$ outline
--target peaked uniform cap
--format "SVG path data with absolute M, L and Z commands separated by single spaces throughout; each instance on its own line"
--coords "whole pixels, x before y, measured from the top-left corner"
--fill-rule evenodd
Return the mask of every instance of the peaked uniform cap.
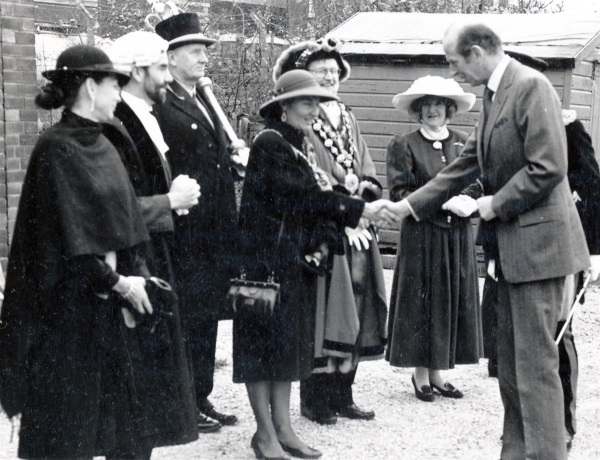
M 393 96 L 392 103 L 395 108 L 413 115 L 411 108 L 412 102 L 424 96 L 433 96 L 442 97 L 453 100 L 457 106 L 457 112 L 465 112 L 470 110 L 474 105 L 476 98 L 475 94 L 471 93 L 466 93 L 456 81 L 452 79 L 446 79 L 440 76 L 433 76 L 429 75 L 416 79 L 407 91 Z
M 199 43 L 208 47 L 217 42 L 217 40 L 207 37 L 201 32 L 202 28 L 200 22 L 199 16 L 195 13 L 182 13 L 172 16 L 158 23 L 155 28 L 156 33 L 169 42 L 169 51 L 184 45 Z

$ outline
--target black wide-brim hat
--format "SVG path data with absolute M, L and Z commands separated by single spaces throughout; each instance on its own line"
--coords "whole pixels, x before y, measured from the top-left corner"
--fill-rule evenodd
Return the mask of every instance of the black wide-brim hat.
M 172 16 L 156 24 L 155 29 L 156 33 L 169 42 L 169 51 L 184 45 L 199 43 L 208 47 L 217 42 L 217 40 L 206 37 L 202 32 L 199 16 L 195 13 L 181 13 Z
M 314 78 L 307 70 L 296 69 L 285 73 L 278 78 L 273 92 L 274 97 L 260 107 L 259 113 L 263 118 L 270 114 L 273 109 L 278 106 L 281 101 L 302 97 L 317 97 L 322 102 L 334 100 L 339 100 L 339 98 L 320 86 Z
M 100 74 L 112 75 L 116 77 L 120 86 L 124 86 L 129 81 L 130 77 L 129 73 L 116 69 L 107 54 L 98 48 L 87 45 L 77 45 L 69 48 L 62 52 L 59 56 L 56 63 L 56 69 L 42 72 L 43 76 L 50 81 L 55 82 L 70 76 Z

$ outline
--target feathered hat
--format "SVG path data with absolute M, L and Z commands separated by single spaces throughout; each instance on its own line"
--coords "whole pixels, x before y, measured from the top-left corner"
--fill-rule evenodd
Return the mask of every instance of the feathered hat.
M 285 72 L 295 69 L 307 70 L 308 65 L 313 62 L 326 59 L 336 59 L 341 71 L 339 78 L 340 82 L 347 80 L 350 75 L 350 65 L 341 55 L 342 42 L 334 37 L 330 37 L 317 41 L 307 41 L 291 46 L 282 53 L 277 60 L 273 69 L 273 81 L 275 81 Z

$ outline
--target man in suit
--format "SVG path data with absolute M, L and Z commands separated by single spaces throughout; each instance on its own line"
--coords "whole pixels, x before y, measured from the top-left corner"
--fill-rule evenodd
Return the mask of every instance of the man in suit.
M 156 24 L 156 32 L 169 42 L 168 55 L 170 72 L 175 80 L 168 86 L 166 103 L 156 109 L 156 115 L 167 145 L 174 174 L 186 174 L 199 182 L 202 192 L 199 205 L 176 219 L 174 255 L 176 279 L 181 300 L 183 325 L 191 356 L 199 419 L 204 420 L 208 417 L 220 424 L 234 425 L 238 418 L 217 411 L 207 397 L 212 393 L 218 322 L 225 314 L 225 302 L 230 280 L 235 275 L 233 259 L 237 242 L 236 234 L 237 222 L 233 165 L 225 132 L 213 108 L 196 85 L 199 79 L 204 76 L 207 62 L 206 48 L 216 42 L 202 34 L 198 16 L 192 13 L 180 13 Z
M 498 280 L 498 371 L 501 396 L 505 410 L 502 459 L 566 459 L 564 415 L 559 403 L 562 393 L 558 372 L 558 352 L 553 340 L 567 275 L 587 269 L 590 261 L 582 229 L 566 178 L 567 166 L 566 144 L 559 99 L 550 82 L 541 73 L 522 65 L 503 53 L 501 41 L 497 34 L 483 24 L 456 24 L 446 31 L 442 45 L 454 79 L 474 86 L 485 85 L 484 106 L 475 130 L 467 142 L 461 156 L 425 186 L 394 206 L 399 216 L 413 214 L 418 220 L 438 210 L 449 197 L 456 195 L 481 174 L 485 196 L 478 199 L 477 204 L 483 223 L 481 229 L 496 246 L 488 269 Z

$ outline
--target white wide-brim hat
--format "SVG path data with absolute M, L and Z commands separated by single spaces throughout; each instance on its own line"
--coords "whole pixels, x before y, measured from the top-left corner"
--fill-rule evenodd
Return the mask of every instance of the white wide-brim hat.
M 404 111 L 411 115 L 414 115 L 410 107 L 413 101 L 424 96 L 434 96 L 452 99 L 457 104 L 457 112 L 465 112 L 470 110 L 474 105 L 476 98 L 475 94 L 471 93 L 465 93 L 458 83 L 452 79 L 446 79 L 442 77 L 429 75 L 416 79 L 408 90 L 393 97 L 392 102 L 393 106 L 399 110 Z

